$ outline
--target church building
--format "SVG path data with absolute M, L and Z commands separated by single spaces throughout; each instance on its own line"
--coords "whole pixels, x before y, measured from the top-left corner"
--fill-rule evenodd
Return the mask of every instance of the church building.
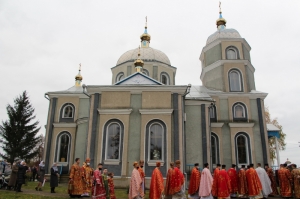
M 221 11 L 216 23 L 217 29 L 208 39 L 200 55 L 202 70 L 199 75 L 202 82 L 202 86 L 192 85 L 175 85 L 176 67 L 172 66 L 168 56 L 162 51 L 152 48 L 150 44 L 151 38 L 146 25 L 144 32 L 140 37 L 141 41 L 141 47 L 130 50 L 121 55 L 115 66 L 111 68 L 112 74 L 112 85 L 82 85 L 81 68 L 75 78 L 75 85 L 67 90 L 45 93 L 50 102 L 46 129 L 44 159 L 48 162 L 57 162 L 62 168 L 62 174 L 68 174 L 70 168 L 77 157 L 81 159 L 81 164 L 88 156 L 91 160 L 91 167 L 95 168 L 99 162 L 110 171 L 114 173 L 116 186 L 127 186 L 133 167 L 133 161 L 144 160 L 147 185 L 157 161 L 161 161 L 161 172 L 165 178 L 171 161 L 180 160 L 182 164 L 181 168 L 184 173 L 188 173 L 191 165 L 197 162 L 201 165 L 207 162 L 213 167 L 218 163 L 229 165 L 233 163 L 237 166 L 260 163 L 270 163 L 267 141 L 267 131 L 264 116 L 264 100 L 268 93 L 256 91 L 254 75 L 255 69 L 251 62 L 250 53 L 251 47 L 236 29 L 226 29 L 226 22 Z M 50 170 L 48 163 L 46 170 Z

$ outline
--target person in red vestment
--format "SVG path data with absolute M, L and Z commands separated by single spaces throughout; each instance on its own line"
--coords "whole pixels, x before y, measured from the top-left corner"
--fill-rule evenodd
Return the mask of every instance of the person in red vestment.
M 129 199 L 140 199 L 144 197 L 144 192 L 142 190 L 142 186 L 141 188 L 142 182 L 142 178 L 141 180 L 140 174 L 138 170 L 139 166 L 138 162 L 134 162 L 133 165 L 134 169 L 133 169 L 130 181 L 129 196 L 128 194 Z
M 231 197 L 236 197 L 236 196 L 238 189 L 238 183 L 237 185 L 238 178 L 237 173 L 235 167 L 237 166 L 234 164 L 232 164 L 232 167 L 228 170 L 228 174 L 230 178 L 231 186 Z
M 152 173 L 150 187 L 149 198 L 152 199 L 160 199 L 162 195 L 164 190 L 163 179 L 162 173 L 161 173 L 159 169 L 161 164 L 162 163 L 158 162 L 156 164 L 156 168 L 154 169 Z
M 216 179 L 216 186 L 213 186 L 212 191 L 218 198 L 229 198 L 230 196 L 231 188 L 230 179 L 227 172 L 226 171 L 226 165 L 222 165 L 222 169 L 220 170 L 216 176 L 215 181 Z
M 212 192 L 212 196 L 216 198 L 217 196 L 217 180 L 219 172 L 221 168 L 221 164 L 218 163 L 216 168 L 214 170 L 213 179 Z
M 175 162 L 176 166 L 174 169 L 174 173 L 171 180 L 170 187 L 170 193 L 172 196 L 172 198 L 181 198 L 185 197 L 184 182 L 184 176 L 180 169 L 180 160 L 176 160 Z
M 173 190 L 171 190 L 171 179 L 173 178 L 174 172 L 174 162 L 171 162 L 170 164 L 170 168 L 168 169 L 166 182 L 165 189 L 165 196 L 166 198 L 170 198 L 172 194 L 170 193 L 173 193 Z
M 143 169 L 144 165 L 144 160 L 140 160 L 139 163 L 139 169 L 138 170 L 140 174 L 142 181 L 142 190 L 145 194 L 145 173 Z
M 113 179 L 114 173 L 110 172 L 108 174 L 108 182 L 110 197 L 110 199 L 116 199 L 114 188 L 114 184 Z
M 81 167 L 79 166 L 80 162 L 80 158 L 76 158 L 75 161 L 75 162 L 72 166 L 70 171 L 69 182 L 69 187 L 70 187 L 68 191 L 70 197 L 81 197 L 81 196 L 83 193 L 83 173 Z
M 250 164 L 250 166 L 248 170 L 247 168 L 246 175 L 248 190 L 248 197 L 251 199 L 263 198 L 262 191 L 262 186 L 258 176 L 255 169 L 253 168 L 253 164 Z
M 238 190 L 239 196 L 240 198 L 244 198 L 247 197 L 248 189 L 247 184 L 246 173 L 245 169 L 245 165 L 242 165 L 241 168 L 238 173 Z
M 106 199 L 106 192 L 104 186 L 104 184 L 102 176 L 102 165 L 100 162 L 98 165 L 98 169 L 95 169 L 94 173 L 93 174 L 93 182 L 94 180 L 92 191 L 92 199 Z
M 273 172 L 272 168 L 270 168 L 268 164 L 265 164 L 265 169 L 269 177 L 271 182 L 272 192 L 269 196 L 275 196 L 279 195 L 277 187 L 277 184 L 274 176 L 274 172 Z
M 281 196 L 284 198 L 290 198 L 292 195 L 292 188 L 291 186 L 292 178 L 291 174 L 289 170 L 284 167 L 286 166 L 281 164 L 280 167 L 280 169 L 278 171 L 278 175 L 280 188 Z
M 195 163 L 194 166 L 193 170 L 192 168 L 190 179 L 188 193 L 189 194 L 191 198 L 199 198 L 198 192 L 200 184 L 201 176 L 201 174 L 199 170 L 199 163 Z

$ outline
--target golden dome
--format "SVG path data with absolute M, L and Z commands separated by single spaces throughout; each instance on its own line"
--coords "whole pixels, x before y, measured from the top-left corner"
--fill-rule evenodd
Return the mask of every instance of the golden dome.
M 75 76 L 75 80 L 80 80 L 81 82 L 83 78 L 82 77 L 82 76 L 79 74 Z
M 145 31 L 140 37 L 141 41 L 148 41 L 150 43 L 151 38 L 150 34 L 147 33 L 147 27 L 145 27 Z
M 79 64 L 79 71 L 77 75 L 75 77 L 75 86 L 80 86 L 81 84 L 82 79 L 83 79 L 81 75 L 81 64 Z
M 220 14 L 220 18 L 216 20 L 216 23 L 217 27 L 221 25 L 227 26 L 226 25 L 226 20 L 223 18 L 221 12 Z

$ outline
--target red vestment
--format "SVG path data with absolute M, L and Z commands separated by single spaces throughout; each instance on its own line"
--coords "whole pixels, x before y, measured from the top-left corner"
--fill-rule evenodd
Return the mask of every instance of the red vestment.
M 277 188 L 277 184 L 275 180 L 274 174 L 272 168 L 267 168 L 266 171 L 269 177 L 271 182 L 272 192 L 270 195 L 272 196 L 279 195 Z
M 292 179 L 291 174 L 289 170 L 284 168 L 280 168 L 278 171 L 278 175 L 280 187 L 281 196 L 284 197 L 291 197 L 292 195 L 291 185 L 291 181 Z
M 246 173 L 245 168 L 244 170 L 243 168 L 239 170 L 238 175 L 238 193 L 241 195 L 246 195 L 248 192 L 247 181 L 246 177 Z
M 238 187 L 237 180 L 238 178 L 236 170 L 234 168 L 230 168 L 228 171 L 229 179 L 230 177 L 231 189 L 231 193 L 236 193 L 238 191 Z
M 145 184 L 145 174 L 143 168 L 139 167 L 138 171 L 139 171 L 143 184 L 142 185 L 142 190 L 144 191 L 145 186 L 144 188 Z
M 229 178 L 228 174 L 225 169 L 221 169 L 223 170 L 220 170 L 217 176 L 217 190 L 215 190 L 213 191 L 217 193 L 217 197 L 222 198 L 226 198 L 230 196 L 231 186 L 230 182 L 230 178 Z
M 172 195 L 174 192 L 175 191 L 171 190 L 171 181 L 173 177 L 174 173 L 174 169 L 172 168 L 171 167 L 168 171 L 167 176 L 165 190 L 165 195 L 168 196 Z
M 200 183 L 201 178 L 201 174 L 199 170 L 198 170 L 195 166 L 192 170 L 190 178 L 188 193 L 188 194 L 193 195 L 198 191 Z
M 173 170 L 172 177 L 169 182 L 168 187 L 168 195 L 174 195 L 176 193 L 181 191 L 182 186 L 184 183 L 184 177 L 181 171 L 176 166 Z
M 246 176 L 248 188 L 248 196 L 255 196 L 260 195 L 262 190 L 262 186 L 259 178 L 257 174 L 255 169 L 251 168 L 248 168 L 246 172 Z
M 157 167 L 153 170 L 151 178 L 150 189 L 149 198 L 152 199 L 160 199 L 163 192 L 164 191 L 163 178 L 162 174 L 158 168 Z
M 82 169 L 83 174 L 84 178 L 83 179 L 83 191 L 84 193 L 88 193 L 90 194 L 92 190 L 93 178 L 93 169 L 85 163 L 84 162 Z
M 75 163 L 71 167 L 70 174 L 69 178 L 73 180 L 70 180 L 69 184 L 71 184 L 73 188 L 72 190 L 68 190 L 68 193 L 71 195 L 82 195 L 83 193 L 83 173 L 79 165 Z
M 291 173 L 293 181 L 293 187 L 294 193 L 296 198 L 300 198 L 300 169 L 293 169 Z
M 114 185 L 113 178 L 109 177 L 111 178 L 108 178 L 108 182 L 110 197 L 110 199 L 116 199 L 114 188 Z
M 218 191 L 217 186 L 217 180 L 219 173 L 220 169 L 218 168 L 217 167 L 214 171 L 213 178 L 212 193 L 213 196 L 216 197 L 217 197 L 217 189 Z
M 103 180 L 102 176 L 101 171 L 99 171 L 98 169 L 94 171 L 93 178 L 94 184 L 92 190 L 92 198 L 95 199 L 106 199 L 106 193 Z

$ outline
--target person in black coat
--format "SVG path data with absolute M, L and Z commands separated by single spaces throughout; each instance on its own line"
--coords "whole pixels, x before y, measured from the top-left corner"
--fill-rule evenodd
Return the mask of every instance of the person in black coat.
M 37 173 L 37 169 L 36 166 L 33 166 L 32 171 L 32 181 L 34 182 L 36 178 Z
M 51 168 L 50 182 L 51 192 L 51 193 L 55 193 L 55 187 L 59 186 L 58 185 L 58 180 L 59 174 L 58 170 L 57 165 L 58 164 L 54 163 Z
M 18 165 L 17 180 L 17 187 L 16 192 L 22 192 L 21 189 L 22 184 L 25 184 L 26 172 L 28 169 L 28 167 L 27 167 L 25 162 L 23 160 L 19 166 Z

